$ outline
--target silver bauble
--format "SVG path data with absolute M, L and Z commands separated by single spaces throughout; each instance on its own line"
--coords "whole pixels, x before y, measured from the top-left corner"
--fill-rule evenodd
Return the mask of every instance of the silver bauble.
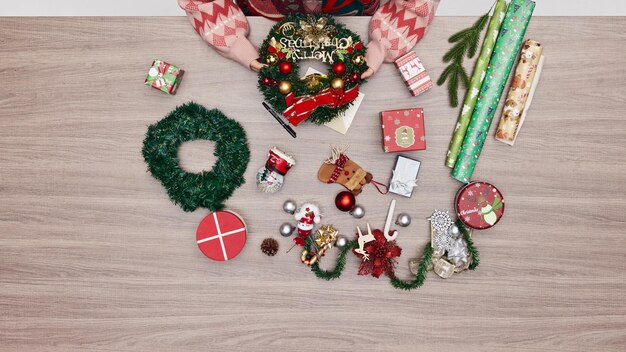
M 411 222 L 411 218 L 408 214 L 404 213 L 400 213 L 402 214 L 399 214 L 395 224 L 400 226 L 405 227 L 409 226 Z
M 450 236 L 451 237 L 455 239 L 459 237 L 460 233 L 459 227 L 454 224 L 452 224 L 448 229 L 448 233 Z
M 294 214 L 297 208 L 297 204 L 292 200 L 286 200 L 283 205 L 283 209 L 286 213 L 293 214 Z
M 279 230 L 280 234 L 284 237 L 288 237 L 292 235 L 295 229 L 295 228 L 292 224 L 288 223 L 284 223 L 280 226 Z
M 347 237 L 343 235 L 338 235 L 335 244 L 336 247 L 341 248 L 345 247 L 348 243 L 348 239 Z
M 365 214 L 365 210 L 362 206 L 358 205 L 356 205 L 350 212 L 350 214 L 354 217 L 358 219 L 363 218 Z

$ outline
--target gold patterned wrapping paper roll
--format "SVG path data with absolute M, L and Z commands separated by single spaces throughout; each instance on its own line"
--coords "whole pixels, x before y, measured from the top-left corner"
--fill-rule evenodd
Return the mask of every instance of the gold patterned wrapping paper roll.
M 496 133 L 496 139 L 506 144 L 513 145 L 523 117 L 528 106 L 529 98 L 532 86 L 536 86 L 536 82 L 539 78 L 537 73 L 542 56 L 543 48 L 541 44 L 534 40 L 527 40 L 523 47 L 518 65 L 516 69 L 498 126 Z

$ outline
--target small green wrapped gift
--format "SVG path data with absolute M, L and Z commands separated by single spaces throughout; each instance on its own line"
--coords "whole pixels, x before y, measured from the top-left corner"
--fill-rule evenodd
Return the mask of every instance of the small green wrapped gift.
M 145 81 L 145 84 L 166 93 L 174 95 L 180 82 L 182 79 L 184 71 L 178 67 L 158 59 L 153 61 L 152 66 L 149 71 Z

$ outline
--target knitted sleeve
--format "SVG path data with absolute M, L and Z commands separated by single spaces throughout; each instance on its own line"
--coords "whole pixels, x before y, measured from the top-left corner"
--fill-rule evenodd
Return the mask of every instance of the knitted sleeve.
M 258 57 L 258 51 L 246 37 L 249 31 L 249 26 L 246 18 L 241 10 L 233 0 L 178 0 L 179 6 L 186 11 L 187 16 L 195 30 L 202 38 L 206 42 L 212 47 L 221 55 L 235 61 L 250 69 L 250 63 Z
M 368 65 L 374 72 L 378 70 L 383 61 L 391 62 L 409 51 L 422 39 L 434 17 L 440 0 L 391 0 L 383 5 L 373 16 L 370 21 L 369 33 L 370 41 L 367 47 L 366 61 Z

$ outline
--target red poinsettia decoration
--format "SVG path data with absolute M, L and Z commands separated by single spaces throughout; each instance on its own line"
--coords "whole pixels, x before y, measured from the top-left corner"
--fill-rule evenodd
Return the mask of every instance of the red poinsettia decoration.
M 367 254 L 367 257 L 359 253 L 357 249 L 353 250 L 354 254 L 363 260 L 359 266 L 358 275 L 371 275 L 376 278 L 379 278 L 384 272 L 387 276 L 394 277 L 394 270 L 397 263 L 396 258 L 401 255 L 401 248 L 396 245 L 396 241 L 387 241 L 381 230 L 375 229 L 372 233 L 375 239 L 364 244 L 363 249 Z

